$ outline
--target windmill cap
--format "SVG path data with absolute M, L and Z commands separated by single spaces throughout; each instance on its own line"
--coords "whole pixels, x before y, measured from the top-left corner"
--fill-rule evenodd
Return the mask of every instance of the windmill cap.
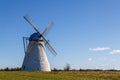
M 39 38 L 39 34 L 38 33 L 34 33 L 30 36 L 29 41 L 37 41 Z

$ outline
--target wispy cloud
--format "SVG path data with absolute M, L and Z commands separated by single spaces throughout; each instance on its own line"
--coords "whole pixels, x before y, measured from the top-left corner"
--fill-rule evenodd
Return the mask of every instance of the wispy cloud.
M 120 54 L 120 50 L 113 50 L 109 53 L 112 54 Z
M 92 58 L 88 58 L 88 61 L 92 61 L 93 59 Z
M 110 50 L 112 48 L 108 47 L 97 47 L 95 48 L 89 48 L 89 51 L 101 51 Z

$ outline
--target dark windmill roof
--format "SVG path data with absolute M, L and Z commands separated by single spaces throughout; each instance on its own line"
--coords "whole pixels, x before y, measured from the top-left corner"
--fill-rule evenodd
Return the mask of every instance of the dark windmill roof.
M 37 41 L 39 38 L 39 34 L 38 33 L 34 33 L 30 36 L 29 41 Z

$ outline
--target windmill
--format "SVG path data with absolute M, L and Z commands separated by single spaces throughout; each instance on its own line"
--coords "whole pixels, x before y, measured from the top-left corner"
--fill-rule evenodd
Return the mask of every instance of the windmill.
M 48 41 L 45 37 L 53 24 L 52 22 L 49 22 L 47 26 L 43 32 L 42 34 L 39 30 L 38 30 L 36 26 L 33 22 L 28 16 L 24 16 L 24 18 L 33 28 L 36 32 L 32 34 L 29 38 L 27 37 L 23 37 L 24 48 L 25 54 L 24 60 L 22 66 L 21 70 L 30 71 L 51 71 L 50 66 L 46 53 L 46 46 L 50 52 L 54 55 L 57 55 L 56 51 L 54 50 Z

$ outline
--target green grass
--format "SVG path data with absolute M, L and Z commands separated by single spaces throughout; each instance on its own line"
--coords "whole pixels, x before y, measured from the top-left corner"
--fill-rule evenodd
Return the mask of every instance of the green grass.
M 114 71 L 65 71 L 49 72 L 32 72 L 16 71 L 0 71 L 0 80 L 120 80 L 120 72 Z

